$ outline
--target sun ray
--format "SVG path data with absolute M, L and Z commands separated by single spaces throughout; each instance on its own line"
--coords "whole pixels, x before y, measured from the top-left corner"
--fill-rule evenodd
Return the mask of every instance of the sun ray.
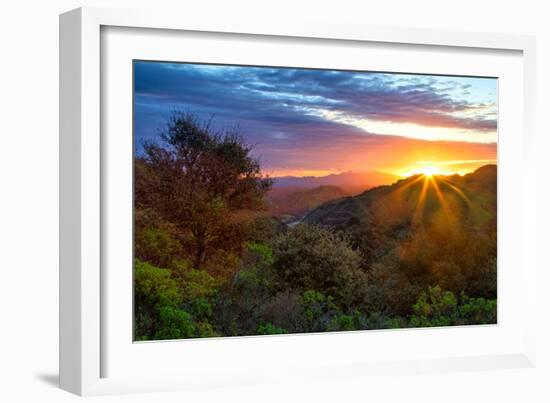
M 423 182 L 421 190 L 418 199 L 413 216 L 413 223 L 421 223 L 423 216 L 426 197 L 429 183 L 429 178 L 426 176 L 423 177 Z
M 447 201 L 444 196 L 439 186 L 438 181 L 441 179 L 438 177 L 432 177 L 431 176 L 430 181 L 435 190 L 436 195 L 440 203 L 446 214 L 451 215 L 449 216 L 454 216 L 454 214 L 450 208 Z
M 446 202 L 443 196 L 438 184 L 437 183 L 437 179 L 434 177 L 429 177 L 430 184 L 434 187 L 436 195 L 440 203 L 440 204 L 445 205 Z
M 397 194 L 395 195 L 401 195 L 402 193 L 413 185 L 424 179 L 422 175 L 418 175 L 418 177 L 414 179 L 409 181 L 409 182 L 402 186 L 396 187 L 396 189 L 392 192 L 395 193 Z
M 468 207 L 471 207 L 472 203 L 472 202 L 468 196 L 459 188 L 451 183 L 446 179 L 443 178 L 442 181 L 453 190 L 457 193 L 459 197 L 460 197 L 467 203 Z

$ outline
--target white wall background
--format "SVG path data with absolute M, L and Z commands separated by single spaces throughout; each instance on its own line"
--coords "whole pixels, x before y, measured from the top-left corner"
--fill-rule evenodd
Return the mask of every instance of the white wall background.
M 0 312 L 0 400 L 7 402 L 59 402 L 76 401 L 76 397 L 57 389 L 58 281 L 58 14 L 81 5 L 95 5 L 117 7 L 181 7 L 185 13 L 216 13 L 230 18 L 235 13 L 244 13 L 253 18 L 269 18 L 281 20 L 310 18 L 380 25 L 459 29 L 479 31 L 533 34 L 537 36 L 538 104 L 539 226 L 538 238 L 540 275 L 538 351 L 539 363 L 536 369 L 491 371 L 484 372 L 356 379 L 343 383 L 279 387 L 266 387 L 92 398 L 99 401 L 150 402 L 208 402 L 343 401 L 435 401 L 454 402 L 475 401 L 550 402 L 549 299 L 545 284 L 550 284 L 547 265 L 540 262 L 550 242 L 545 230 L 549 223 L 549 193 L 542 187 L 550 183 L 548 126 L 546 120 L 550 106 L 546 93 L 550 88 L 550 31 L 545 1 L 458 0 L 445 2 L 440 0 L 331 1 L 313 0 L 278 0 L 268 1 L 224 0 L 134 1 L 12 0 L 3 2 L 0 8 L 0 105 Z

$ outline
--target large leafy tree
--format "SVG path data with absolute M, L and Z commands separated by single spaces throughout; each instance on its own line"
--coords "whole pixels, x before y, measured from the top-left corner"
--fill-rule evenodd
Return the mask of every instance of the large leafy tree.
M 161 142 L 144 144 L 144 156 L 136 158 L 135 175 L 136 208 L 145 210 L 152 209 L 158 212 L 163 220 L 176 226 L 174 232 L 179 241 L 188 248 L 195 269 L 202 268 L 211 250 L 238 251 L 246 237 L 250 224 L 264 208 L 264 195 L 271 187 L 271 179 L 262 176 L 259 162 L 250 155 L 251 147 L 246 144 L 236 128 L 218 131 L 213 130 L 209 121 L 203 121 L 189 113 L 175 112 L 162 133 Z

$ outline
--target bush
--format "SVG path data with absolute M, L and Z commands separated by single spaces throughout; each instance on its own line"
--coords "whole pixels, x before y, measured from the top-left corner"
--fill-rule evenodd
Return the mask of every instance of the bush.
M 327 331 L 350 331 L 363 329 L 365 325 L 365 318 L 359 311 L 355 311 L 352 315 L 345 315 L 340 313 L 332 317 L 332 318 L 327 326 Z
M 188 338 L 197 336 L 195 327 L 194 326 L 190 314 L 182 310 L 168 306 L 158 308 L 158 329 L 155 333 L 153 338 L 156 340 L 177 339 Z
M 373 264 L 368 271 L 367 302 L 366 306 L 369 312 L 377 312 L 384 316 L 407 316 L 411 314 L 411 307 L 417 300 L 421 287 L 412 283 L 403 271 L 398 263 L 391 258 L 387 258 L 381 262 Z
M 385 314 L 378 312 L 371 312 L 366 319 L 366 324 L 365 329 L 390 329 L 407 327 L 408 323 L 406 319 L 402 317 L 391 317 Z
M 138 340 L 144 340 L 155 338 L 157 333 L 164 325 L 160 322 L 159 314 L 162 308 L 166 308 L 177 309 L 182 301 L 181 294 L 177 282 L 171 276 L 170 270 L 157 267 L 145 262 L 136 259 L 134 269 L 135 331 L 135 338 Z
M 247 242 L 244 248 L 240 269 L 220 287 L 220 291 L 216 298 L 215 315 L 218 323 L 224 334 L 231 335 L 245 335 L 256 334 L 259 324 L 266 321 L 262 321 L 262 312 L 264 305 L 270 301 L 274 293 L 272 289 L 272 273 L 271 266 L 273 259 L 271 249 L 262 243 Z
M 210 337 L 219 335 L 208 321 L 212 315 L 212 303 L 211 299 L 216 290 L 217 282 L 205 272 L 189 269 L 182 274 L 183 284 L 179 284 L 177 280 L 172 277 L 171 270 L 157 267 L 145 262 L 136 259 L 134 272 L 135 302 L 135 340 L 175 339 L 197 337 Z
M 468 297 L 464 294 L 461 295 L 462 304 L 459 306 L 457 324 L 461 325 L 472 324 L 493 324 L 497 323 L 497 303 L 495 299 L 491 300 L 488 300 L 484 298 L 472 298 Z
M 338 309 L 331 296 L 327 296 L 315 290 L 308 290 L 303 293 L 300 303 L 301 312 L 304 319 L 303 332 L 318 332 L 325 331 L 327 326 L 331 319 L 331 317 Z
M 266 323 L 268 324 L 262 324 L 258 326 L 257 333 L 259 335 L 270 335 L 281 334 L 285 334 L 287 333 L 286 329 L 277 327 L 270 323 Z
M 134 269 L 134 286 L 136 306 L 150 310 L 159 306 L 168 306 L 177 307 L 182 301 L 181 294 L 177 282 L 171 276 L 171 270 L 157 267 L 149 263 L 136 259 Z
M 444 291 L 438 286 L 434 287 L 429 287 L 427 291 L 422 292 L 417 302 L 413 307 L 414 314 L 411 317 L 409 325 L 412 327 L 423 327 L 480 324 L 489 324 L 496 323 L 497 317 L 497 309 L 496 300 L 487 300 L 483 298 L 471 298 L 462 292 L 459 302 L 452 292 L 448 291 Z
M 141 260 L 149 262 L 160 267 L 172 267 L 175 260 L 181 255 L 182 251 L 181 247 L 178 241 L 174 239 L 166 229 L 158 228 L 136 228 L 134 243 L 135 245 L 135 256 Z
M 497 295 L 497 257 L 492 257 L 485 264 L 480 266 L 473 277 L 468 287 L 466 292 L 471 295 L 479 296 L 488 299 L 496 299 Z
M 182 286 L 183 296 L 183 308 L 191 314 L 194 322 L 199 322 L 204 324 L 211 320 L 213 316 L 213 308 L 215 297 L 217 290 L 218 282 L 205 272 L 191 269 L 184 277 Z M 206 329 L 205 333 L 210 333 Z
M 444 291 L 438 286 L 433 287 L 428 287 L 428 290 L 421 293 L 416 304 L 413 305 L 413 314 L 411 318 L 410 325 L 414 327 L 448 326 L 453 324 L 455 320 L 457 305 L 457 301 L 453 293 L 449 291 Z
M 365 299 L 366 283 L 366 275 L 360 268 L 361 256 L 351 248 L 347 240 L 333 232 L 319 226 L 300 225 L 287 232 L 276 237 L 272 243 L 274 260 L 275 284 L 278 290 L 296 290 L 301 292 L 309 290 L 316 290 L 324 295 L 332 297 L 336 303 L 344 309 L 363 304 Z

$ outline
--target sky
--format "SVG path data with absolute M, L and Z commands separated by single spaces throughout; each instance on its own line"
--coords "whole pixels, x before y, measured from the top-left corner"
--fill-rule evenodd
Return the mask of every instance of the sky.
M 318 176 L 351 171 L 366 172 L 375 170 L 405 176 L 421 172 L 428 167 L 433 172 L 444 174 L 463 174 L 490 163 L 496 163 L 497 123 L 497 78 L 483 78 L 287 68 L 209 65 L 181 63 L 134 61 L 134 130 L 136 153 L 141 153 L 143 141 L 158 141 L 169 117 L 175 110 L 193 113 L 204 119 L 212 118 L 212 128 L 217 129 L 238 126 L 246 142 L 253 146 L 253 156 L 259 159 L 264 173 L 273 176 Z

